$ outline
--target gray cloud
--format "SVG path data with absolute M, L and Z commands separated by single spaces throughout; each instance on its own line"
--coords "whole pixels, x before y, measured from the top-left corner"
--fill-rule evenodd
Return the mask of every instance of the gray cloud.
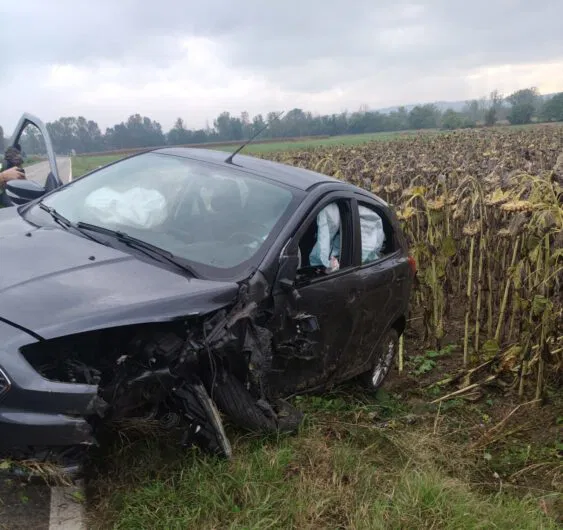
M 536 2 L 522 0 L 509 2 L 500 0 L 486 1 L 481 0 L 474 2 L 430 1 L 420 5 L 392 2 L 388 12 L 374 11 L 366 2 L 348 3 L 348 11 L 333 11 L 329 8 L 307 11 L 305 15 L 310 24 L 294 32 L 287 19 L 274 30 L 257 20 L 227 36 L 230 59 L 234 64 L 250 70 L 261 69 L 283 86 L 301 89 L 320 89 L 327 83 L 344 83 L 364 77 L 374 78 L 401 71 L 404 80 L 415 80 L 422 75 L 467 71 L 478 67 L 554 60 L 563 58 L 563 37 L 559 28 L 563 15 L 563 3 L 547 0 Z M 310 75 L 307 70 L 315 59 L 323 59 L 326 72 L 319 76 L 314 67 Z M 275 39 L 268 39 L 267 31 L 276 35 Z
M 173 40 L 182 35 L 202 35 L 223 43 L 225 55 L 232 65 L 267 71 L 289 66 L 307 65 L 311 60 L 331 58 L 339 65 L 339 70 L 346 70 L 345 59 L 361 59 L 379 66 L 392 66 L 400 60 L 406 65 L 441 65 L 444 59 L 472 65 L 510 60 L 516 62 L 560 57 L 563 52 L 563 38 L 559 28 L 563 15 L 563 4 L 549 0 L 477 0 L 471 3 L 463 1 L 432 0 L 416 3 L 400 0 L 389 0 L 377 3 L 372 0 L 335 1 L 311 0 L 288 0 L 272 3 L 261 0 L 209 0 L 202 2 L 179 0 L 162 0 L 155 2 L 140 0 L 56 1 L 24 0 L 3 7 L 4 30 L 0 34 L 0 46 L 15 51 L 2 59 L 3 65 L 24 63 L 65 62 L 80 64 L 108 59 L 163 66 L 179 52 Z M 412 33 L 419 36 L 414 46 L 409 44 Z
M 191 35 L 205 37 L 215 42 L 224 71 L 216 72 L 208 79 L 228 81 L 234 75 L 253 76 L 264 80 L 274 88 L 306 101 L 316 94 L 339 88 L 347 92 L 351 108 L 363 103 L 395 104 L 398 96 L 409 98 L 405 103 L 426 98 L 434 86 L 436 98 L 464 98 L 464 78 L 478 68 L 509 64 L 543 63 L 563 60 L 563 37 L 559 28 L 563 15 L 563 3 L 551 0 L 475 0 L 471 2 L 451 0 L 406 1 L 402 0 L 286 0 L 282 2 L 265 2 L 261 0 L 209 0 L 205 1 L 165 0 L 150 3 L 145 0 L 58 0 L 52 3 L 41 0 L 22 0 L 2 6 L 3 29 L 0 33 L 0 48 L 5 50 L 1 65 L 0 91 L 23 106 L 30 104 L 62 114 L 76 107 L 77 95 L 53 89 L 46 91 L 40 85 L 49 65 L 66 64 L 92 70 L 109 61 L 123 69 L 116 82 L 126 87 L 137 87 L 165 75 L 173 83 L 176 66 L 185 53 L 178 41 Z M 126 118 L 117 114 L 116 104 L 111 102 L 111 114 L 117 120 Z M 166 109 L 162 101 L 155 101 L 152 108 L 161 112 Z M 191 72 L 177 71 L 179 78 L 189 77 Z M 153 115 L 151 108 L 138 110 Z M 8 120 L 16 120 L 8 109 Z M 339 109 L 344 102 L 337 100 L 335 104 Z M 254 95 L 248 94 L 249 108 Z M 559 80 L 563 90 L 563 72 Z M 92 108 L 101 108 L 99 101 Z

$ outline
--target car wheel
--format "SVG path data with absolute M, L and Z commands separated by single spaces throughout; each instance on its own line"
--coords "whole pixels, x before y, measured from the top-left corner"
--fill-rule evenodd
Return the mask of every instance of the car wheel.
M 276 420 L 259 407 L 256 401 L 245 387 L 233 374 L 226 373 L 222 381 L 216 382 L 212 390 L 212 398 L 216 403 L 220 411 L 224 413 L 232 423 L 243 429 L 256 432 L 274 432 L 278 429 Z
M 399 337 L 398 332 L 394 329 L 390 329 L 384 336 L 375 362 L 371 370 L 362 375 L 364 385 L 370 390 L 375 391 L 380 388 L 389 373 L 391 369 L 399 347 Z

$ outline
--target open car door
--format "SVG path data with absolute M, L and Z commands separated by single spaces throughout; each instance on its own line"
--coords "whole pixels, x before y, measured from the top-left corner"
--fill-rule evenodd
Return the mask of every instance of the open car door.
M 3 159 L 2 168 L 4 170 L 14 166 L 24 167 L 27 179 L 10 181 L 7 184 L 1 201 L 5 206 L 18 205 L 37 198 L 63 185 L 62 181 L 59 175 L 56 158 L 51 139 L 46 126 L 40 119 L 30 114 L 25 113 L 19 120 Z

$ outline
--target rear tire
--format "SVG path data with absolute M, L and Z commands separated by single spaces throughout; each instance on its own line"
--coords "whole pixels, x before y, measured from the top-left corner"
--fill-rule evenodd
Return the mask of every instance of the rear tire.
M 372 368 L 361 376 L 362 385 L 368 389 L 375 392 L 381 387 L 391 370 L 395 358 L 399 348 L 399 335 L 396 329 L 392 328 L 386 332 L 383 338 L 376 358 Z

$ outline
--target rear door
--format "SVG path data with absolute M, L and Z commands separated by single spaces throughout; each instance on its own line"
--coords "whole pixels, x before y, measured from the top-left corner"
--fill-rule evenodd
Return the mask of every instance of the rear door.
M 18 151 L 26 173 L 26 178 L 38 182 L 48 192 L 63 185 L 58 170 L 56 156 L 49 133 L 45 124 L 37 117 L 26 113 L 20 119 L 11 138 L 9 146 L 4 155 L 3 168 L 7 169 L 17 164 Z
M 344 353 L 340 359 L 338 373 L 342 380 L 371 368 L 379 351 L 378 347 L 383 334 L 400 317 L 404 307 L 404 292 L 409 280 L 409 272 L 408 257 L 402 249 L 386 209 L 376 202 L 365 196 L 358 196 L 355 210 L 356 228 L 360 240 L 361 252 L 356 257 L 358 262 L 355 274 L 358 281 L 358 304 L 359 320 L 356 335 L 354 339 L 355 348 Z

